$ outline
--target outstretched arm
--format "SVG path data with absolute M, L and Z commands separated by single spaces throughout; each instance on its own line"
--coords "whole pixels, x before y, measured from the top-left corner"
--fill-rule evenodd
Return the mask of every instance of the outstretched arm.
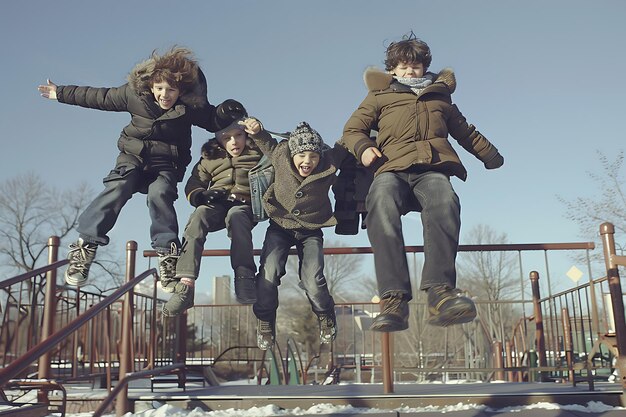
M 57 100 L 57 94 L 56 96 L 57 89 L 57 85 L 50 81 L 50 79 L 47 79 L 47 84 L 45 85 L 39 85 L 38 88 L 38 92 L 39 90 L 41 96 L 52 100 Z

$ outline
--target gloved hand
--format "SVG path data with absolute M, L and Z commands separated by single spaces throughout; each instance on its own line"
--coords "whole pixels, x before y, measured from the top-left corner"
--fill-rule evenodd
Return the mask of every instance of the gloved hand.
M 196 193 L 194 197 L 194 206 L 199 207 L 197 206 L 204 205 L 222 200 L 226 198 L 228 194 L 227 190 L 213 189 L 209 189 Z
M 216 113 L 218 120 L 218 124 L 221 129 L 228 127 L 232 122 L 238 119 L 243 118 L 248 116 L 247 112 L 243 105 L 239 102 L 233 99 L 228 99 L 224 101 L 224 102 L 217 106 Z
M 502 155 L 498 153 L 488 161 L 485 162 L 484 165 L 486 169 L 495 169 L 501 167 L 504 163 L 504 159 Z

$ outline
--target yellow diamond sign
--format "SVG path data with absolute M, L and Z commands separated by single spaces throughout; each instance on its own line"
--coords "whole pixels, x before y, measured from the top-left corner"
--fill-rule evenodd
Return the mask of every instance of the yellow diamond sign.
M 577 283 L 583 275 L 583 272 L 575 266 L 572 266 L 568 271 L 566 274 L 574 283 Z

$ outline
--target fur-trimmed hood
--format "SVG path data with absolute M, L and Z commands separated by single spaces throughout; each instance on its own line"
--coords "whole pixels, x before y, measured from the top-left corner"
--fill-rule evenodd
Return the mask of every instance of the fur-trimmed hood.
M 155 68 L 156 60 L 154 56 L 151 57 L 135 65 L 128 75 L 127 80 L 130 87 L 139 95 L 152 95 L 150 81 L 151 76 Z M 179 101 L 186 105 L 193 107 L 198 107 L 207 102 L 207 84 L 205 76 L 197 64 L 193 62 L 194 69 L 192 73 L 193 83 L 193 87 L 189 89 L 179 97 Z
M 370 92 L 384 90 L 390 87 L 390 86 L 394 80 L 393 75 L 378 68 L 374 67 L 370 67 L 365 70 L 363 77 L 366 86 Z M 444 68 L 437 74 L 430 72 L 427 73 L 433 76 L 433 84 L 438 83 L 442 83 L 446 85 L 452 95 L 456 88 L 456 81 L 454 73 L 451 68 Z
M 216 138 L 211 138 L 201 146 L 201 157 L 205 159 L 228 158 L 228 153 L 224 147 L 223 148 Z M 260 152 L 258 148 L 254 142 L 249 138 L 247 138 L 246 143 L 246 147 L 254 150 Z

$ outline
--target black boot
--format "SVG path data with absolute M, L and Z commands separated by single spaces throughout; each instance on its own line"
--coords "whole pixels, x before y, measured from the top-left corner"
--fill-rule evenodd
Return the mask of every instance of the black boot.
M 429 288 L 427 292 L 430 316 L 428 323 L 435 326 L 443 327 L 470 322 L 475 318 L 477 313 L 475 305 L 473 301 L 467 297 L 461 295 L 459 290 L 444 285 Z
M 391 332 L 400 331 L 408 329 L 408 325 L 409 309 L 405 294 L 393 292 L 386 296 L 382 300 L 382 311 L 374 320 L 369 329 L 373 331 L 386 332 Z
M 254 272 L 239 267 L 236 274 L 235 273 L 234 283 L 236 299 L 240 304 L 254 304 L 256 301 L 256 280 Z

